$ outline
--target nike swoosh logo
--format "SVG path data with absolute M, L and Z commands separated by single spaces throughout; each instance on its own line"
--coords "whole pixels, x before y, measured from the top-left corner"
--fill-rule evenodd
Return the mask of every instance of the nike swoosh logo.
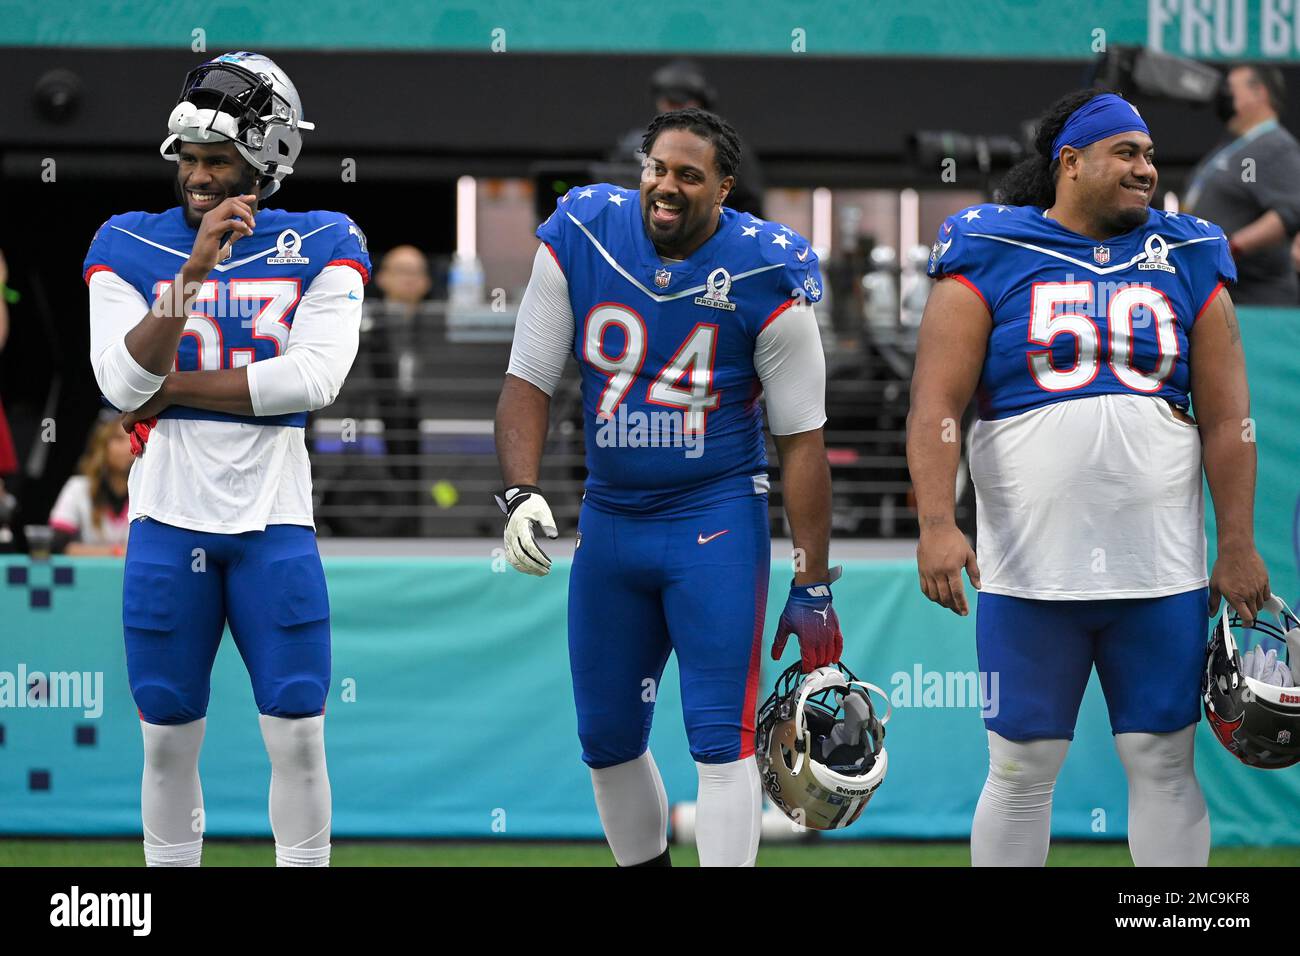
M 797 258 L 801 261 L 806 261 L 807 256 L 810 250 L 810 247 L 806 247 L 802 254 L 797 254 Z
M 728 533 L 729 528 L 706 537 L 702 535 L 702 533 L 697 534 L 697 544 L 701 545 L 706 544 L 727 533 Z
M 352 300 L 359 300 L 359 296 L 358 298 L 353 291 L 349 291 L 348 298 Z

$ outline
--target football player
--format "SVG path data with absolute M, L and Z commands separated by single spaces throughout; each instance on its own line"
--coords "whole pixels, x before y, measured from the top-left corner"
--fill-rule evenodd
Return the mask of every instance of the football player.
M 1223 598 L 1250 620 L 1269 595 L 1267 573 L 1252 541 L 1255 464 L 1243 352 L 1228 285 L 1237 274 L 1222 230 L 1204 219 L 1149 208 L 1157 183 L 1152 137 L 1137 109 L 1117 95 L 1091 90 L 1066 95 L 1047 112 L 1038 127 L 1035 155 L 1008 174 L 996 203 L 976 205 L 943 222 L 928 267 L 936 282 L 921 327 L 908 428 L 908 454 L 921 523 L 917 563 L 926 597 L 964 616 L 963 566 L 978 594 L 976 628 L 980 671 L 999 674 L 1001 695 L 986 719 L 991 766 L 972 826 L 972 862 L 977 865 L 1044 865 L 1048 850 L 1052 793 L 1091 670 L 1096 666 L 1129 786 L 1129 845 L 1137 865 L 1205 865 L 1210 834 L 1206 806 L 1192 768 L 1208 623 Z M 977 494 L 978 559 L 954 521 L 954 479 L 961 444 L 954 430 L 974 393 L 979 413 L 970 438 L 970 467 Z M 1201 462 L 1217 509 L 1218 559 L 1207 581 Z
M 129 535 L 122 610 L 129 678 L 145 741 L 142 807 L 146 864 L 197 867 L 201 857 L 203 801 L 197 767 L 215 653 L 227 623 L 249 672 L 271 767 L 270 813 L 278 866 L 325 866 L 329 862 L 331 806 L 323 737 L 323 716 L 330 677 L 329 601 L 314 532 L 309 464 L 304 437 L 306 413 L 332 403 L 354 359 L 369 261 L 363 234 L 347 216 L 332 212 L 293 213 L 259 207 L 292 171 L 301 147 L 302 103 L 287 75 L 267 57 L 241 51 L 211 59 L 188 74 L 160 151 L 175 163 L 178 206 L 157 214 L 135 212 L 114 216 L 98 230 L 84 264 L 90 299 L 91 363 L 104 397 L 121 411 L 140 459 L 131 472 Z
M 520 307 L 512 354 L 496 417 L 497 449 L 506 486 L 499 499 L 509 516 L 505 536 L 507 557 L 522 572 L 544 576 L 552 564 L 534 537 L 536 528 L 555 538 L 557 528 L 538 482 L 550 400 L 570 352 L 580 365 L 588 474 L 569 589 L 569 648 L 580 738 L 606 836 L 618 865 L 668 865 L 666 794 L 647 744 L 658 683 L 670 651 L 677 654 L 686 729 L 699 776 L 697 842 L 702 865 L 753 865 L 761 818 L 760 783 L 754 757 L 757 686 L 770 560 L 766 458 L 759 394 L 766 394 L 769 425 L 779 451 L 786 512 L 800 556 L 772 653 L 779 657 L 791 632 L 798 636 L 806 671 L 838 660 L 843 639 L 831 600 L 829 563 L 830 479 L 823 442 L 825 370 L 819 332 L 810 304 L 822 295 L 816 256 L 805 239 L 787 227 L 724 207 L 741 151 L 733 128 L 712 113 L 690 108 L 658 115 L 646 131 L 640 193 L 604 183 L 571 189 L 541 228 L 532 276 Z

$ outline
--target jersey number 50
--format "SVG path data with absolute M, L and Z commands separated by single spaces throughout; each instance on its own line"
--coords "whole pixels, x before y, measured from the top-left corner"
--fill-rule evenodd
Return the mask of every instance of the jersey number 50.
M 584 332 L 582 359 L 609 377 L 598 401 L 598 417 L 611 418 L 640 373 L 647 351 L 647 331 L 643 320 L 636 312 L 625 306 L 608 303 L 595 307 L 587 316 Z M 711 389 L 718 330 L 718 324 L 697 323 L 680 347 L 649 384 L 645 401 L 683 411 L 683 434 L 704 434 L 708 411 L 718 407 L 722 395 Z M 617 356 L 605 352 L 603 340 L 606 330 L 612 326 L 622 329 L 624 336 L 624 347 Z
M 1091 281 L 1035 283 L 1032 290 L 1029 342 L 1049 347 L 1027 353 L 1030 374 L 1039 387 L 1052 392 L 1067 391 L 1083 387 L 1095 379 L 1101 364 L 1101 332 L 1091 315 L 1095 287 Z M 1157 392 L 1173 372 L 1179 349 L 1176 333 L 1176 317 L 1171 303 L 1158 289 L 1142 286 L 1128 286 L 1111 295 L 1107 308 L 1107 323 L 1109 334 L 1108 364 L 1116 378 L 1128 388 L 1145 393 Z M 1143 307 L 1153 319 L 1159 356 L 1155 368 L 1148 373 L 1133 366 L 1134 311 Z M 1052 364 L 1050 346 L 1056 337 L 1065 334 L 1075 335 L 1077 354 L 1075 364 L 1069 369 L 1058 369 Z M 1082 311 L 1058 310 L 1058 306 L 1086 306 Z

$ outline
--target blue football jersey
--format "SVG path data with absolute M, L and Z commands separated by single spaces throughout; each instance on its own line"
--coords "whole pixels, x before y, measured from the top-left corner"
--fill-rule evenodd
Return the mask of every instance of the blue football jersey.
M 1223 284 L 1236 281 L 1236 270 L 1223 232 L 1218 226 L 1192 215 L 1150 210 L 1144 226 L 1102 242 L 1070 231 L 1037 208 L 985 204 L 972 207 L 945 220 L 930 254 L 929 275 L 957 278 L 980 295 L 992 316 L 992 329 L 977 394 L 979 414 L 985 420 L 1005 418 L 1060 401 L 1102 394 L 1127 393 L 1158 396 L 1185 410 L 1189 404 L 1189 336 L 1195 320 Z
M 349 217 L 340 213 L 319 211 L 297 213 L 265 208 L 256 212 L 256 232 L 232 242 L 230 258 L 214 267 L 193 305 L 178 346 L 175 371 L 230 369 L 280 355 L 287 346 L 297 306 L 313 280 L 328 265 L 349 265 L 368 281 L 371 265 L 363 232 Z M 157 214 L 135 212 L 114 216 L 100 226 L 86 256 L 83 272 L 87 284 L 96 271 L 109 270 L 134 287 L 150 305 L 171 285 L 190 254 L 197 233 L 186 222 L 180 206 Z M 264 425 L 305 425 L 306 412 L 260 417 L 239 415 L 172 405 L 160 417 L 246 422 Z
M 817 260 L 807 240 L 787 227 L 723 207 L 718 230 L 684 262 L 662 261 L 645 230 L 638 192 L 606 184 L 571 188 L 537 232 L 566 275 L 575 324 L 573 351 L 581 372 L 587 470 L 586 501 L 610 513 L 643 514 L 684 510 L 768 490 L 760 384 L 754 363 L 755 342 L 764 326 L 798 301 L 816 302 L 823 294 Z

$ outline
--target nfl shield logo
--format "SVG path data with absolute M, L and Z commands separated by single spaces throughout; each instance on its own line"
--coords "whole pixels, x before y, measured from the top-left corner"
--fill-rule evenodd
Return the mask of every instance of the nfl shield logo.
M 1093 251 L 1094 262 L 1098 265 L 1104 266 L 1110 261 L 1110 251 L 1108 247 L 1102 246 L 1096 246 Z
M 655 275 L 655 283 L 658 288 L 667 288 L 671 279 L 671 273 L 665 269 L 659 269 Z

